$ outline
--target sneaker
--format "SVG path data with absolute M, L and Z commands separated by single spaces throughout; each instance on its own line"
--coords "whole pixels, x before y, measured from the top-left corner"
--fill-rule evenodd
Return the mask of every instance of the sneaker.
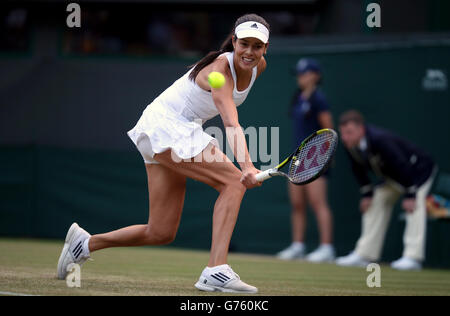
M 305 255 L 305 248 L 303 244 L 299 243 L 292 243 L 289 247 L 283 250 L 276 255 L 277 258 L 283 260 L 291 260 L 303 258 Z
M 336 263 L 338 266 L 351 267 L 366 267 L 368 266 L 370 262 L 361 257 L 357 254 L 353 252 L 348 255 L 343 257 L 340 257 L 336 259 Z
M 391 268 L 398 270 L 405 270 L 403 271 L 410 270 L 421 270 L 422 266 L 421 262 L 418 261 L 411 258 L 405 257 L 403 257 L 391 263 Z
M 334 262 L 335 258 L 335 251 L 333 246 L 331 245 L 321 245 L 314 251 L 308 255 L 307 254 L 306 260 L 313 263 L 319 263 Z
M 225 264 L 219 266 L 211 267 L 206 267 L 203 271 L 199 279 L 195 285 L 196 288 L 202 291 L 214 292 L 215 291 L 231 293 L 257 293 L 258 289 L 245 283 L 241 281 L 239 275 L 234 272 L 229 265 Z
M 85 242 L 91 235 L 83 229 L 79 227 L 77 223 L 73 223 L 70 228 L 66 236 L 65 243 L 58 262 L 57 273 L 58 279 L 65 279 L 68 273 L 67 269 L 70 264 L 75 263 L 81 265 L 89 258 L 89 250 L 84 246 Z

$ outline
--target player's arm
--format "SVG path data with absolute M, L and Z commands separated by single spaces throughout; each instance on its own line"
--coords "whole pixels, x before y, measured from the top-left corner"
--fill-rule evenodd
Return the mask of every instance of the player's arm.
M 262 56 L 260 61 L 257 66 L 257 77 L 255 78 L 258 78 L 262 72 L 264 72 L 267 66 L 266 60 L 265 60 L 264 56 Z
M 259 172 L 254 166 L 248 151 L 247 143 L 242 128 L 239 123 L 237 108 L 232 97 L 234 85 L 233 79 L 226 60 L 217 59 L 212 66 L 212 71 L 217 71 L 222 73 L 225 77 L 225 85 L 218 89 L 211 88 L 213 100 L 219 112 L 224 125 L 228 142 L 233 151 L 234 156 L 239 164 L 243 174 L 242 182 L 248 189 L 259 184 L 254 177 L 255 174 Z

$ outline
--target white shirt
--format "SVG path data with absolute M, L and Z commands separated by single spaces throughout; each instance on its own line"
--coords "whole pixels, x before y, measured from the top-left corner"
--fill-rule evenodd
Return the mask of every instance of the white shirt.
M 189 120 L 200 119 L 204 122 L 218 115 L 219 112 L 214 103 L 211 92 L 203 89 L 190 79 L 189 80 L 189 75 L 193 69 L 192 68 L 156 98 L 152 103 L 158 103 L 176 112 Z M 246 90 L 240 91 L 237 90 L 237 77 L 233 62 L 234 52 L 227 52 L 219 56 L 225 56 L 227 57 L 234 83 L 233 95 L 233 99 L 236 105 L 237 106 L 241 105 L 245 100 L 256 78 L 257 72 L 257 67 L 254 67 L 250 83 Z

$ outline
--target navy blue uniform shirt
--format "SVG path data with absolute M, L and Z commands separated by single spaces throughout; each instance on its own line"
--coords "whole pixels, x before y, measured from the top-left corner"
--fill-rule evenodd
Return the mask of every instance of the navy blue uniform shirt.
M 352 169 L 360 186 L 360 191 L 363 196 L 371 196 L 373 193 L 373 185 L 368 175 L 368 170 L 373 172 L 382 180 L 389 178 L 404 187 L 405 191 L 405 197 L 415 197 L 418 188 L 428 180 L 433 172 L 435 165 L 431 157 L 421 149 L 409 141 L 391 132 L 372 125 L 366 125 L 366 145 L 364 149 L 355 148 L 348 151 L 352 164 Z
M 295 146 L 299 146 L 303 140 L 314 132 L 322 128 L 319 123 L 318 118 L 319 114 L 324 111 L 329 111 L 329 106 L 323 94 L 317 89 L 312 94 L 309 99 L 305 100 L 301 95 L 301 91 L 299 89 L 294 95 L 291 106 L 290 115 L 294 121 L 294 138 Z

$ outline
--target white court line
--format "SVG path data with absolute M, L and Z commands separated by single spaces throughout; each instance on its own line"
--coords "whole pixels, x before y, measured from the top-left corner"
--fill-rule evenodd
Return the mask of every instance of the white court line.
M 0 291 L 0 295 L 16 296 L 40 296 L 38 295 L 28 294 L 20 293 L 6 292 Z

